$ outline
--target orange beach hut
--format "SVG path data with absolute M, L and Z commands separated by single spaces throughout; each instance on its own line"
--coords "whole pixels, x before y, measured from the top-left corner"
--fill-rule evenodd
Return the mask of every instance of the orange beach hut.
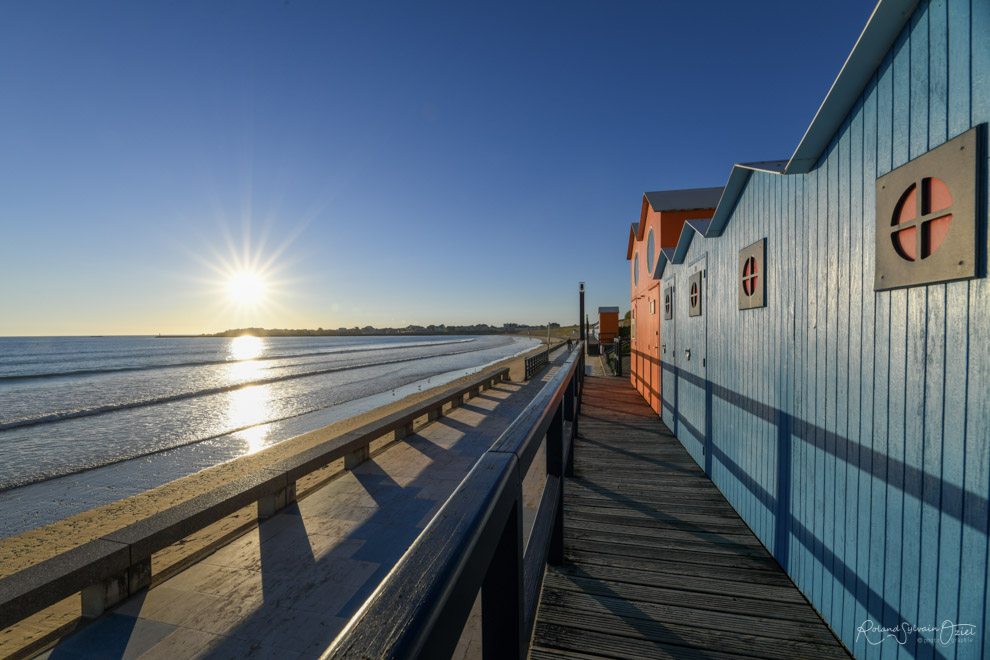
M 662 414 L 661 393 L 660 290 L 660 273 L 663 264 L 673 259 L 684 224 L 690 221 L 705 221 L 712 217 L 723 191 L 722 187 L 646 192 L 643 198 L 639 222 L 631 225 L 626 259 L 631 261 L 631 346 L 630 377 L 633 384 L 658 414 Z

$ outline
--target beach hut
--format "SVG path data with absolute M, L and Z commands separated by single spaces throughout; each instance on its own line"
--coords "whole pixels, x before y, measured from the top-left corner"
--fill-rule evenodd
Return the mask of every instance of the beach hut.
M 664 420 L 855 657 L 986 657 L 990 616 L 987 600 L 990 438 L 990 284 L 987 280 L 987 124 L 990 114 L 990 1 L 881 1 L 793 155 L 788 160 L 734 165 L 709 222 L 682 226 L 674 255 L 633 280 L 631 289 L 638 325 L 634 354 L 654 350 L 642 297 L 652 300 L 654 286 L 672 301 L 658 330 Z M 628 254 L 643 253 L 635 230 Z M 656 392 L 640 387 L 651 404 Z M 640 361 L 634 380 L 646 378 Z
M 711 218 L 722 192 L 722 187 L 648 192 L 643 197 L 639 222 L 631 224 L 626 260 L 631 261 L 631 345 L 630 380 L 657 413 L 661 413 L 660 324 L 660 275 L 668 259 L 673 258 L 684 226 Z
M 618 336 L 619 318 L 619 307 L 599 307 L 598 311 L 599 315 L 599 339 L 602 344 L 606 344 L 610 343 Z

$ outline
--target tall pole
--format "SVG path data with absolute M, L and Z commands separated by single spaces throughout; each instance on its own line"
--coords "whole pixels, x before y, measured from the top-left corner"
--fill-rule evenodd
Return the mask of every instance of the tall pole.
M 580 340 L 584 342 L 586 338 L 585 333 L 585 312 L 584 297 L 585 293 L 584 286 L 584 282 L 581 282 L 579 291 L 580 309 L 579 321 L 580 335 Z

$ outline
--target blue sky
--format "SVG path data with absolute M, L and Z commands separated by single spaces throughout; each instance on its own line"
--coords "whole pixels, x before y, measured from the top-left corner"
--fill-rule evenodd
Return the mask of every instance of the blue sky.
M 624 260 L 629 223 L 637 220 L 643 191 L 724 185 L 733 162 L 787 158 L 794 150 L 873 9 L 873 2 L 401 2 L 40 2 L 0 3 L 0 335 L 199 333 L 245 326 L 292 327 L 576 321 L 577 282 L 586 281 L 589 308 L 629 305 L 628 263 Z M 257 271 L 265 286 L 260 299 L 250 304 L 231 297 L 227 281 L 240 270 Z

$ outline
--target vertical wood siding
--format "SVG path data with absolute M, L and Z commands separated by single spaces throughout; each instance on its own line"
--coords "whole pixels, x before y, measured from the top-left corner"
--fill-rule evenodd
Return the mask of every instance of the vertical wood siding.
M 812 172 L 802 176 L 753 173 L 721 238 L 695 239 L 682 265 L 668 265 L 665 275 L 677 281 L 676 358 L 664 364 L 664 374 L 679 373 L 677 409 L 691 421 L 691 431 L 665 408 L 663 415 L 701 466 L 710 465 L 710 477 L 857 658 L 978 658 L 990 655 L 990 609 L 987 604 L 990 461 L 990 283 L 986 278 L 874 293 L 875 179 L 990 118 L 990 3 L 986 0 L 933 0 L 919 5 Z M 945 621 L 976 626 L 971 641 L 939 645 L 885 642 L 874 646 L 857 629 L 868 619 L 884 626 L 935 626 Z M 684 350 L 706 340 L 687 314 L 688 279 L 693 261 L 707 254 L 707 368 L 700 377 L 685 369 Z M 766 309 L 737 310 L 737 261 L 739 249 L 766 237 Z M 981 186 L 981 220 L 987 216 L 987 181 Z M 701 453 L 708 433 L 712 456 Z M 708 425 L 697 423 L 708 411 Z

